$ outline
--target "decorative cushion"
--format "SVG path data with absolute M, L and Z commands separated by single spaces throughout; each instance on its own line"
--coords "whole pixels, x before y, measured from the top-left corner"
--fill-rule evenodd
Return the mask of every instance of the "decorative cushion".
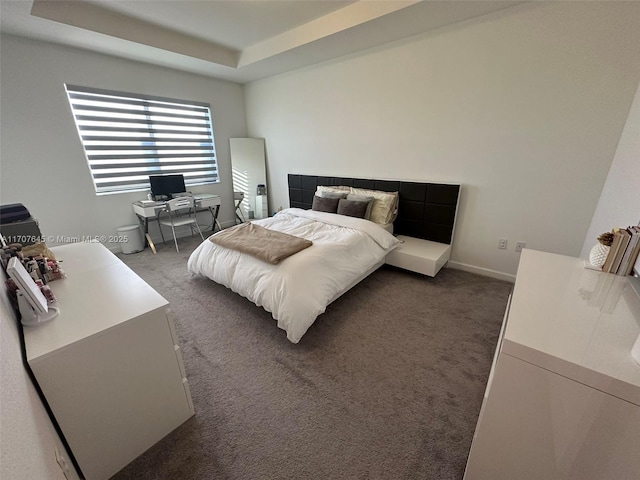
M 375 198 L 371 196 L 358 195 L 349 193 L 346 197 L 347 200 L 352 200 L 362 202 L 367 202 L 367 209 L 363 218 L 370 220 L 371 212 Z
M 333 198 L 319 197 L 318 195 L 314 195 L 312 206 L 312 210 L 331 213 L 336 213 L 338 206 L 339 198 Z
M 374 200 L 370 216 L 370 220 L 376 223 L 383 224 L 391 223 L 395 220 L 397 213 L 398 200 L 399 196 L 398 192 L 388 192 L 356 188 L 351 187 L 351 194 L 369 196 L 373 197 Z
M 344 199 L 340 199 L 337 208 L 337 214 L 348 216 L 360 218 L 364 218 L 366 213 L 369 202 L 352 200 Z

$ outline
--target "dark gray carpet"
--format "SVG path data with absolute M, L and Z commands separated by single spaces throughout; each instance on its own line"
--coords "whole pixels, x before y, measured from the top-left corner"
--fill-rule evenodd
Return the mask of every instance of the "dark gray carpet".
M 112 478 L 117 479 L 293 479 L 461 479 L 469 450 L 511 284 L 452 269 L 443 269 L 434 279 L 387 267 L 381 268 L 327 308 L 297 345 L 289 342 L 268 313 L 237 294 L 203 277 L 190 277 L 186 270 L 187 258 L 200 239 L 180 239 L 181 253 L 177 254 L 172 244 L 158 245 L 158 255 L 147 251 L 119 257 L 169 301 L 174 311 L 196 415 Z

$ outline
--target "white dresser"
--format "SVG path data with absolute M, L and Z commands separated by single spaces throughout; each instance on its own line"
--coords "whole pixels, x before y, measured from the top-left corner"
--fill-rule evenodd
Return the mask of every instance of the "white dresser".
M 464 478 L 470 480 L 629 480 L 640 478 L 640 367 L 631 357 L 632 346 L 640 334 L 640 299 L 631 284 L 631 278 L 584 269 L 584 260 L 525 249 L 522 254 L 515 285 L 491 371 Z
M 68 278 L 49 283 L 57 298 L 60 314 L 54 320 L 36 327 L 24 327 L 27 360 L 83 473 L 88 480 L 107 479 L 193 415 L 193 406 L 168 302 L 100 243 L 78 243 L 51 248 L 61 262 Z

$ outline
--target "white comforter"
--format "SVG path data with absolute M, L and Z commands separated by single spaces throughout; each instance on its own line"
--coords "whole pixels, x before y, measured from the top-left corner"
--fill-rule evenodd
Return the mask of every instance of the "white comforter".
M 327 305 L 347 290 L 368 271 L 383 260 L 386 254 L 398 245 L 398 240 L 384 229 L 371 221 L 335 214 L 292 208 L 280 211 L 275 217 L 254 221 L 261 226 L 307 239 L 313 242 L 312 246 L 285 259 L 277 265 L 272 265 L 245 254 L 217 245 L 207 239 L 191 255 L 188 262 L 188 270 L 193 274 L 202 274 L 240 294 L 271 313 L 278 322 L 278 326 L 287 332 L 287 339 L 296 344 L 319 315 L 325 311 Z

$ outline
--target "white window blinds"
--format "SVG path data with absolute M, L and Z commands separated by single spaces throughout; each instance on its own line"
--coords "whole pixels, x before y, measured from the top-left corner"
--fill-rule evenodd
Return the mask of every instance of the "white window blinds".
M 149 175 L 184 174 L 185 186 L 214 183 L 219 181 L 211 116 L 208 104 L 87 88 L 65 84 L 69 101 L 91 173 L 97 195 L 149 189 Z

